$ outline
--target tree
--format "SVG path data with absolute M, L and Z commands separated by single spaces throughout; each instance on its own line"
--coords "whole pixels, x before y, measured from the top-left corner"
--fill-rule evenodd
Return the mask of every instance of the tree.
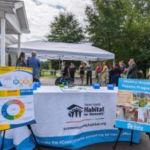
M 91 42 L 96 46 L 107 50 L 116 54 L 116 57 L 118 61 L 123 59 L 127 62 L 129 58 L 134 57 L 138 63 L 138 65 L 139 69 L 143 69 L 144 73 L 147 66 L 148 68 L 148 63 L 150 59 L 150 24 L 149 26 L 150 18 L 150 0 L 96 0 L 92 0 L 93 2 L 93 7 L 89 6 L 87 6 L 86 11 L 86 20 L 88 24 L 86 29 L 88 34 L 89 34 Z
M 50 32 L 47 36 L 47 40 L 50 41 L 54 42 L 58 42 L 75 43 L 79 43 L 83 41 L 84 39 L 84 33 L 82 28 L 79 24 L 75 17 L 72 13 L 61 13 L 63 14 L 59 14 L 59 16 L 56 16 L 50 26 Z M 52 68 L 55 69 L 59 69 L 59 61 L 57 60 L 52 60 L 51 63 Z M 68 65 L 70 62 L 71 61 L 67 61 Z M 76 62 L 76 65 L 80 64 Z
M 54 18 L 54 20 L 50 26 L 50 30 L 51 30 L 49 34 L 47 36 L 48 41 L 59 42 L 76 43 L 78 43 L 84 40 L 84 36 L 82 26 L 81 28 L 78 22 L 75 18 L 75 16 L 71 13 L 63 13 L 61 14 L 60 14 Z

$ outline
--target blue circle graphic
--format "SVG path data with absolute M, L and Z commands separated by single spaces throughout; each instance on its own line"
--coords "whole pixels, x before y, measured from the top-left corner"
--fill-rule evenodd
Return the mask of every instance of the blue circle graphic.
M 12 82 L 16 85 L 19 84 L 19 80 L 16 79 Z

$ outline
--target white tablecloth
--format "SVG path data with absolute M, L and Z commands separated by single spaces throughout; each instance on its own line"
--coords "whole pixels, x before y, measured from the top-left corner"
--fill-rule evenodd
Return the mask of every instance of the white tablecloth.
M 91 87 L 78 87 L 72 91 L 68 89 L 62 90 L 61 88 L 54 86 L 43 86 L 34 92 L 35 106 L 35 115 L 37 124 L 32 126 L 35 134 L 37 136 L 38 142 L 42 145 L 50 146 L 73 149 L 79 148 L 87 145 L 96 143 L 101 142 L 106 142 L 115 141 L 119 130 L 114 129 L 116 114 L 117 88 L 114 90 L 107 90 L 107 88 L 102 87 L 96 90 Z M 122 141 L 130 141 L 130 132 L 125 132 L 121 138 Z M 137 143 L 139 139 L 134 140 Z
M 105 87 L 94 91 L 92 87 L 78 87 L 77 90 L 67 91 L 68 90 L 62 91 L 59 87 L 53 86 L 43 86 L 33 93 L 34 95 L 36 124 L 31 126 L 38 140 L 39 144 L 49 146 L 59 147 L 67 149 L 75 149 L 91 144 L 102 142 L 110 142 L 115 141 L 119 130 L 114 129 L 115 121 L 116 109 L 117 91 L 117 87 L 115 90 L 109 91 Z M 16 150 L 31 150 L 35 147 L 33 140 L 27 127 L 20 127 L 22 128 L 13 129 L 6 131 L 5 148 L 7 150 L 15 145 Z M 125 131 L 122 135 L 120 139 L 122 141 L 130 141 L 130 131 Z M 135 131 L 133 141 L 137 143 L 139 142 L 139 133 Z

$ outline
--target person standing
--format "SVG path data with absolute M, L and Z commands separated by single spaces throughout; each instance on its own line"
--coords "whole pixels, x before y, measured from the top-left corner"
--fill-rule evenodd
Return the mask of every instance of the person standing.
M 101 75 L 101 78 L 102 86 L 106 86 L 107 84 L 108 82 L 109 84 L 109 70 L 107 62 L 105 60 L 103 68 Z
M 74 84 L 75 73 L 76 71 L 76 68 L 74 64 L 75 63 L 71 63 L 71 64 L 69 68 L 69 74 Z
M 89 79 L 90 81 L 90 85 L 92 85 L 92 70 L 93 66 L 91 62 L 92 61 L 89 61 L 86 66 L 87 73 L 86 76 L 87 81 L 87 85 L 89 85 Z
M 126 66 L 123 60 L 119 62 L 119 66 L 122 74 L 124 74 L 126 69 Z
M 147 78 L 150 79 L 150 68 L 148 68 L 146 72 L 147 72 L 146 75 Z
M 116 85 L 117 86 L 118 86 L 118 82 L 121 74 L 121 70 L 118 64 L 116 64 L 112 71 L 112 77 L 111 81 L 112 79 L 111 83 Z
M 68 76 L 68 68 L 66 64 L 66 62 L 62 62 L 61 69 L 61 74 L 63 77 Z
M 34 68 L 33 69 L 33 82 L 39 82 L 40 72 L 40 60 L 36 57 L 37 55 L 35 51 L 33 51 L 30 58 L 28 58 L 27 63 L 28 67 Z
M 25 53 L 23 52 L 21 52 L 19 58 L 18 58 L 16 63 L 16 67 L 27 67 L 27 62 L 25 58 Z
M 109 82 L 107 83 L 112 84 L 112 79 L 114 66 L 113 64 L 109 64 Z
M 84 80 L 85 71 L 85 67 L 83 62 L 81 62 L 81 64 L 79 68 L 79 72 L 81 81 L 81 85 L 83 86 Z
M 131 58 L 128 64 L 129 64 L 129 66 L 127 70 L 127 78 L 134 79 L 138 78 L 138 74 L 137 76 L 138 71 L 137 66 L 134 60 L 134 58 Z
M 100 63 L 101 62 L 98 62 L 95 70 L 97 81 L 99 83 L 100 83 L 101 75 L 101 73 L 103 69 Z

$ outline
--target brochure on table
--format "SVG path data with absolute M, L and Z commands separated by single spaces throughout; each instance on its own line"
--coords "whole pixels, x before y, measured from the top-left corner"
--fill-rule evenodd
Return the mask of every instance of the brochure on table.
M 150 132 L 150 80 L 146 80 L 130 79 L 120 79 L 119 81 L 119 85 L 118 90 L 119 88 L 118 94 L 117 113 L 116 127 L 118 128 L 122 128 L 139 131 L 146 132 Z
M 33 72 L 31 68 L 25 68 L 7 67 L 0 67 L 0 115 L 0 131 L 27 125 L 34 123 L 34 110 L 33 91 L 33 77 L 32 72 Z

